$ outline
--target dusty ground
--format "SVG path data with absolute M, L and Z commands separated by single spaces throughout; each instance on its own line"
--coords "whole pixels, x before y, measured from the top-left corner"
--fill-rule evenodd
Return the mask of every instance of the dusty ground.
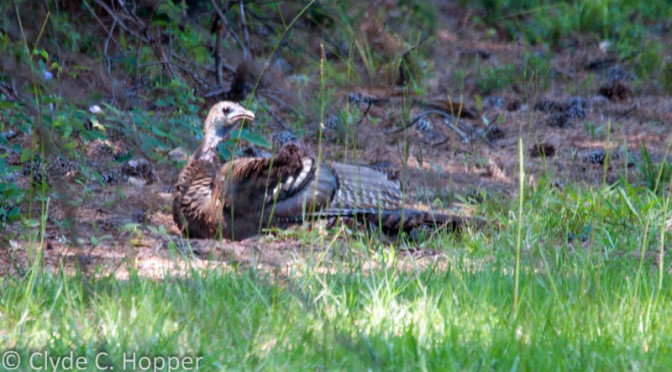
M 462 131 L 473 131 L 467 142 L 436 115 L 427 116 L 422 126 L 416 125 L 400 131 L 393 113 L 398 110 L 397 95 L 393 87 L 368 85 L 353 87 L 350 92 L 342 91 L 340 105 L 344 106 L 349 92 L 362 97 L 392 99 L 388 103 L 372 105 L 365 120 L 357 128 L 358 158 L 347 155 L 347 161 L 373 162 L 388 161 L 400 169 L 406 168 L 411 192 L 421 204 L 428 200 L 426 190 L 434 190 L 435 195 L 467 195 L 480 190 L 514 196 L 518 169 L 518 140 L 521 133 L 524 141 L 526 171 L 533 183 L 545 174 L 560 185 L 570 183 L 600 184 L 605 173 L 600 151 L 607 149 L 606 130 L 611 127 L 609 150 L 613 159 L 607 170 L 606 181 L 612 183 L 626 171 L 631 178 L 636 171 L 625 150 L 638 158 L 640 147 L 645 144 L 655 161 L 663 158 L 669 137 L 669 124 L 672 120 L 672 99 L 656 95 L 645 88 L 633 92 L 626 67 L 616 63 L 601 69 L 589 69 L 584 66 L 608 57 L 596 39 L 578 38 L 572 49 L 554 52 L 550 65 L 553 77 L 548 88 L 541 93 L 517 83 L 491 96 L 482 97 L 482 110 L 478 109 L 474 93 L 475 65 L 486 67 L 520 62 L 525 52 L 534 53 L 534 48 L 490 37 L 469 21 L 469 14 L 448 4 L 442 14 L 442 25 L 431 47 L 430 95 L 418 98 L 444 107 L 449 94 L 454 102 L 464 97 L 464 112 L 473 114 L 474 118 L 460 117 Z M 168 272 L 184 272 L 188 266 L 226 268 L 255 264 L 270 270 L 289 270 L 299 257 L 323 252 L 325 247 L 307 247 L 295 238 L 266 236 L 237 243 L 205 241 L 183 241 L 172 221 L 169 190 L 180 169 L 174 166 L 152 164 L 153 182 L 128 174 L 106 187 L 83 187 L 62 177 L 54 188 L 63 192 L 49 204 L 42 254 L 47 266 L 73 268 L 76 255 L 91 268 L 100 267 L 101 272 L 112 271 L 122 277 L 134 270 L 143 275 L 159 277 Z M 0 275 L 5 275 L 25 263 L 40 243 L 37 229 L 17 224 L 8 229 L 0 243 L 8 246 L 0 252 L 4 264 L 0 266 Z M 342 160 L 344 156 L 338 133 L 326 130 L 325 158 Z M 98 150 L 96 146 L 124 146 L 117 143 L 91 143 L 91 157 L 103 161 L 113 153 Z M 380 48 L 393 47 L 395 38 L 377 29 Z M 467 71 L 463 91 L 456 90 L 454 71 L 461 68 Z M 440 253 L 412 253 L 426 262 L 446 261 Z M 317 139 L 310 133 L 301 140 L 316 149 Z M 500 128 L 487 139 L 485 121 Z M 38 219 L 42 207 L 37 201 L 29 211 Z M 408 158 L 404 163 L 402 147 L 405 140 L 409 143 Z M 376 23 L 362 25 L 365 32 L 376 30 Z M 411 115 L 421 114 L 427 109 L 416 105 Z M 68 228 L 63 222 L 70 215 L 76 224 Z M 19 175 L 18 183 L 26 185 L 29 176 Z M 358 107 L 363 112 L 368 108 L 365 102 Z M 12 141 L 29 141 L 20 136 Z M 197 254 L 192 257 L 189 247 Z

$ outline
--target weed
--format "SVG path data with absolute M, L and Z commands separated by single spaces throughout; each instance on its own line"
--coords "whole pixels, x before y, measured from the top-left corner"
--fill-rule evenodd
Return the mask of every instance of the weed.
M 584 130 L 587 135 L 592 139 L 600 139 L 604 134 L 604 125 L 596 125 L 594 121 L 590 121 L 588 122 L 584 122 Z
M 478 75 L 476 81 L 476 86 L 479 92 L 484 95 L 487 95 L 510 86 L 516 81 L 516 75 L 517 69 L 514 64 L 508 64 L 501 66 L 483 67 L 479 66 Z
M 672 165 L 665 159 L 655 165 L 646 148 L 643 144 L 640 150 L 641 156 L 641 161 L 637 161 L 633 158 L 632 160 L 637 168 L 640 172 L 642 180 L 648 189 L 655 192 L 655 191 L 662 192 L 664 188 L 659 187 L 659 185 L 667 185 L 672 179 Z

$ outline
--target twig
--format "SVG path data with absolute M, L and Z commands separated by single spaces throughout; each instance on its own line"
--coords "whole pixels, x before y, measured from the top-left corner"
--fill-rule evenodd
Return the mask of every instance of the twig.
M 221 95 L 226 93 L 230 90 L 227 88 L 218 88 L 220 89 L 211 90 L 205 93 L 203 97 L 208 98 Z
M 247 56 L 249 52 L 248 52 L 246 47 L 245 46 L 238 37 L 237 35 L 230 25 L 225 15 L 220 9 L 215 0 L 211 0 L 211 2 L 219 18 L 237 43 L 238 43 L 243 50 L 245 56 Z
M 614 116 L 615 121 L 616 120 L 626 116 L 631 113 L 635 111 L 638 107 L 637 103 L 634 103 L 632 107 Z
M 1 82 L 0 83 L 0 93 L 4 94 L 7 100 L 11 102 L 15 101 L 19 99 L 19 96 L 16 90 L 14 83 L 13 84 L 11 88 L 8 84 Z
M 134 37 L 148 44 L 151 40 L 149 37 L 140 35 L 125 24 L 110 7 L 101 0 L 94 0 L 97 4 L 107 12 L 110 16 L 116 20 L 120 27 Z M 84 0 L 85 5 L 91 10 L 91 8 L 88 4 L 86 0 Z
M 411 127 L 417 123 L 421 118 L 430 114 L 432 113 L 430 112 L 424 112 L 413 118 L 410 123 L 402 127 L 393 129 L 386 132 L 386 134 L 393 134 L 401 132 Z
M 296 115 L 301 116 L 302 114 L 301 112 L 291 105 L 290 105 L 286 103 L 281 99 L 268 92 L 265 92 L 265 90 L 258 90 L 257 93 L 263 95 L 264 97 L 269 99 L 282 106 L 286 109 L 290 110 L 296 114 Z
M 429 109 L 414 117 L 409 124 L 403 127 L 392 130 L 387 132 L 389 134 L 397 133 L 405 130 L 416 124 L 420 119 L 431 114 L 435 114 L 447 119 L 453 119 L 454 115 L 451 114 L 439 109 Z M 458 134 L 464 142 L 468 143 L 471 142 L 469 137 L 463 130 L 459 128 L 459 124 L 455 125 L 449 122 L 444 120 L 444 124 L 446 125 Z M 448 142 L 450 140 L 447 138 L 443 141 L 439 142 L 432 145 L 434 147 L 441 145 Z M 487 140 L 481 133 L 480 138 Z
M 83 1 L 83 2 L 91 14 L 96 20 L 106 33 L 110 33 L 106 26 L 105 25 L 102 21 L 97 15 L 96 13 L 91 7 L 86 0 Z
M 193 80 L 200 84 L 201 86 L 206 88 L 210 86 L 206 81 L 201 78 L 198 74 L 192 71 L 185 66 L 175 62 L 169 61 L 157 61 L 153 62 L 150 62 L 138 65 L 139 68 L 144 67 L 148 67 L 156 65 L 160 65 L 165 66 L 167 65 L 176 67 L 181 70 L 185 72 L 191 76 Z
M 104 62 L 107 68 L 107 73 L 110 79 L 113 80 L 111 69 L 112 62 L 108 56 L 108 52 L 109 42 L 112 38 L 113 33 L 117 23 L 116 18 L 114 20 L 104 44 Z M 116 101 L 116 90 L 113 83 L 112 86 L 112 99 L 110 103 L 113 105 Z
M 186 65 L 190 65 L 190 66 L 199 68 L 209 73 L 215 73 L 215 70 L 207 66 L 199 64 L 182 56 L 178 54 L 173 52 L 172 57 L 182 63 Z M 222 67 L 231 73 L 235 73 L 235 67 L 232 66 L 223 61 L 222 62 Z
M 372 106 L 372 102 L 370 100 L 366 109 L 359 120 L 355 126 L 357 127 L 362 123 L 364 119 L 367 115 L 369 111 Z
M 215 75 L 217 83 L 217 86 L 222 87 L 223 85 L 223 65 L 222 67 L 223 59 L 221 53 L 221 45 L 222 41 L 223 27 L 216 25 L 215 28 L 215 44 L 214 49 L 215 71 Z
M 244 0 L 240 0 L 239 3 L 240 10 L 241 14 L 241 21 L 243 29 L 244 41 L 245 39 L 244 58 L 246 60 L 248 60 L 249 56 L 249 44 L 250 46 L 249 36 L 245 15 Z
M 266 110 L 278 123 L 284 130 L 288 131 L 293 134 L 293 132 L 289 126 L 269 108 L 269 109 Z

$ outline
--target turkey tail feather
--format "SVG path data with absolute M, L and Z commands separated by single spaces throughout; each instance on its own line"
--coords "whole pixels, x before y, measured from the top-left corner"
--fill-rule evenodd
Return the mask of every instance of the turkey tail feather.
M 466 225 L 470 223 L 474 223 L 478 224 L 480 221 L 454 215 L 434 213 L 425 211 L 410 209 L 383 210 L 371 209 L 338 209 L 330 208 L 319 212 L 311 213 L 306 215 L 320 218 L 343 217 L 354 217 L 372 224 L 381 226 L 386 232 L 405 231 L 407 232 L 415 228 L 423 226 L 434 228 L 445 228 L 451 231 L 459 231 Z

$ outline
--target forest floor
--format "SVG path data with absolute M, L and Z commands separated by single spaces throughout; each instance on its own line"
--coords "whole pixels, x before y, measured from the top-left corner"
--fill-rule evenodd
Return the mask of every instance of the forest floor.
M 669 124 L 672 120 L 672 99 L 647 87 L 632 88 L 636 74 L 607 51 L 602 41 L 590 36 L 573 35 L 567 48 L 551 50 L 493 36 L 490 29 L 469 21 L 473 13 L 455 4 L 441 5 L 437 29 L 430 45 L 425 47 L 426 67 L 425 95 L 418 97 L 388 84 L 359 83 L 336 89 L 327 115 L 349 104 L 363 117 L 354 129 L 326 128 L 321 142 L 315 130 L 306 129 L 301 140 L 318 153 L 318 142 L 326 159 L 363 163 L 386 162 L 403 171 L 416 202 L 469 215 L 483 197 L 516 198 L 519 167 L 519 137 L 523 142 L 525 173 L 532 188 L 540 179 L 561 189 L 567 184 L 593 186 L 617 183 L 622 176 L 635 183 L 642 178 L 638 170 L 642 165 L 641 149 L 644 145 L 655 163 L 664 159 L 669 141 Z M 292 264 L 303 251 L 318 252 L 325 248 L 300 239 L 301 233 L 273 234 L 240 242 L 184 241 L 172 220 L 170 191 L 183 162 L 151 162 L 146 170 L 122 168 L 118 179 L 103 185 L 77 184 L 65 164 L 58 170 L 66 175 L 56 181 L 69 183 L 68 187 L 52 186 L 56 196 L 46 205 L 37 201 L 23 206 L 23 213 L 36 218 L 45 215 L 44 235 L 27 233 L 32 227 L 18 223 L 6 228 L 4 242 L 12 248 L 1 253 L 0 276 L 13 272 L 15 267 L 26 266 L 35 247 L 44 242 L 44 258 L 46 266 L 70 268 L 83 253 L 87 262 L 124 277 L 132 267 L 140 274 L 155 277 L 185 269 L 174 264 L 175 250 L 166 249 L 170 241 L 180 255 L 192 250 L 198 254 L 188 264 L 203 267 L 237 264 L 281 267 Z M 446 108 L 448 100 L 464 104 L 450 121 L 439 115 L 424 115 L 418 124 L 400 128 L 395 115 L 410 96 Z M 485 95 L 479 94 L 479 84 L 484 85 L 483 70 L 494 74 L 492 84 L 508 79 L 506 67 L 545 53 L 543 76 L 513 82 Z M 123 135 L 115 139 L 93 140 L 83 146 L 87 163 L 108 164 L 116 153 L 134 146 Z M 382 27 L 377 17 L 362 20 L 361 31 L 371 38 L 374 49 L 392 50 L 399 37 Z M 95 85 L 100 96 L 109 96 L 104 83 L 95 81 L 95 73 L 66 84 L 69 92 L 78 97 L 90 96 Z M 33 175 L 24 169 L 13 175 L 17 185 L 29 190 Z M 439 251 L 423 252 L 412 242 L 403 243 L 415 255 L 429 255 L 438 260 L 445 259 Z M 29 133 L 19 133 L 8 142 L 28 147 L 34 137 Z M 293 118 L 276 104 L 268 104 L 287 122 Z M 312 40 L 305 52 L 319 55 L 319 40 Z M 293 92 L 290 79 L 276 74 L 272 77 Z M 412 116 L 427 110 L 427 106 L 410 104 Z M 320 77 L 318 64 L 304 78 Z M 290 102 L 301 100 L 292 93 L 280 98 Z M 269 136 L 282 129 L 273 125 L 266 129 Z M 198 141 L 188 140 L 186 152 L 192 151 Z M 353 152 L 343 145 L 345 140 L 356 143 Z M 10 154 L 10 164 L 20 164 L 17 154 Z M 69 59 L 91 60 L 86 55 L 73 55 Z M 75 208 L 70 201 L 73 193 L 80 201 Z M 68 227 L 62 222 L 69 217 L 75 222 Z M 459 122 L 460 133 L 449 126 Z M 31 194 L 38 197 L 41 190 L 33 188 Z M 99 173 L 104 174 L 110 169 L 100 166 Z M 320 224 L 316 229 L 329 235 Z M 205 109 L 212 99 L 201 104 Z
M 0 258 L 0 370 L 24 370 L 41 356 L 81 356 L 90 363 L 83 370 L 103 370 L 98 362 L 117 370 L 150 370 L 126 363 L 127 356 L 202 358 L 201 370 L 667 370 L 672 363 L 672 266 L 669 261 L 672 175 L 669 153 L 672 116 L 672 9 L 663 2 L 589 1 L 468 2 L 392 0 L 370 2 L 226 1 L 27 1 L 0 2 Z M 468 226 L 458 234 L 422 230 L 414 237 L 388 237 L 351 224 L 313 222 L 239 241 L 185 239 L 172 219 L 172 188 L 186 160 L 201 142 L 203 117 L 213 103 L 234 98 L 256 113 L 255 123 L 219 147 L 220 156 L 270 156 L 272 137 L 290 130 L 308 149 L 326 160 L 360 164 L 381 163 L 397 168 L 408 183 L 407 196 L 414 206 L 483 219 L 483 226 Z M 164 366 L 153 370 L 189 370 Z

